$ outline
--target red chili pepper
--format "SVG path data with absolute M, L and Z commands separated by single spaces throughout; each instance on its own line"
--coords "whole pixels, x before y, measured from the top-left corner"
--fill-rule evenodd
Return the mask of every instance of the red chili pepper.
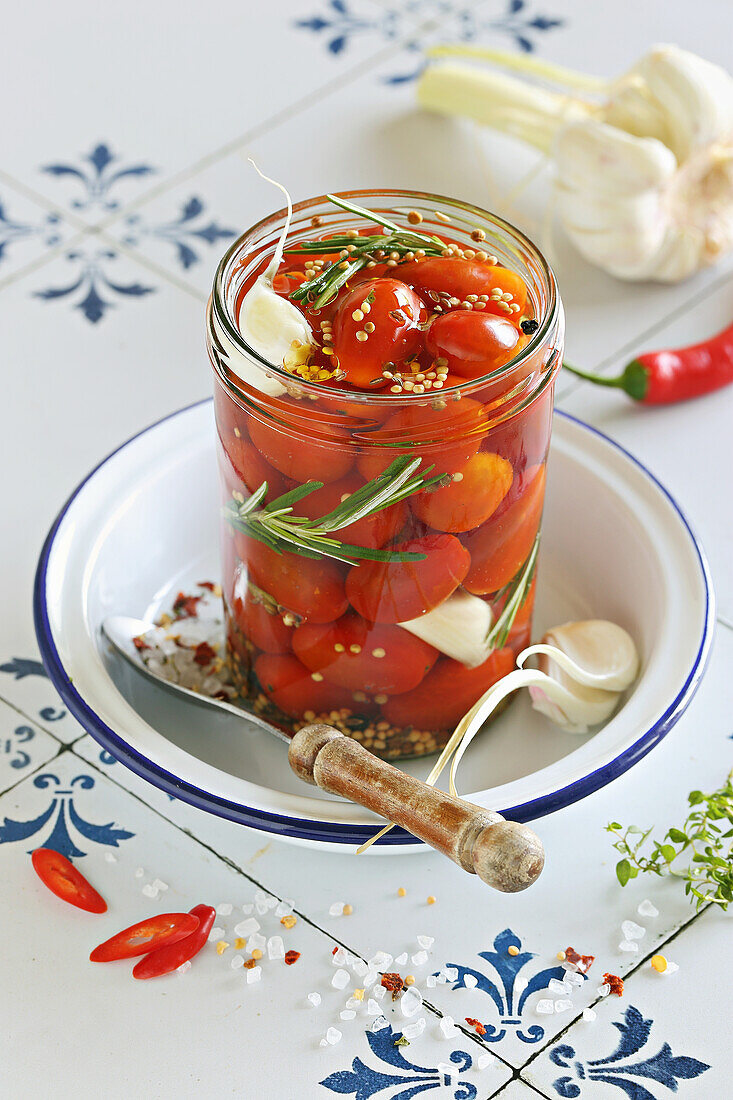
M 295 950 L 288 950 L 284 956 L 284 960 L 287 965 L 293 965 L 300 957 L 301 953 Z
M 193 958 L 203 947 L 207 940 L 215 919 L 216 913 L 215 908 L 201 903 L 190 910 L 190 914 L 198 919 L 199 927 L 183 939 L 149 952 L 136 964 L 132 972 L 134 979 L 149 979 L 172 972 L 185 962 Z
M 40 848 L 32 852 L 32 864 L 36 872 L 46 887 L 59 898 L 85 911 L 96 913 L 103 913 L 107 911 L 107 903 L 66 857 L 52 849 Z
M 90 954 L 90 960 L 94 962 L 106 962 L 138 956 L 179 941 L 196 931 L 199 926 L 198 916 L 184 913 L 165 913 L 154 915 L 123 930 L 96 947 Z
M 609 378 L 589 373 L 564 363 L 564 367 L 575 375 L 598 384 L 621 389 L 638 402 L 649 405 L 659 405 L 684 401 L 717 390 L 733 382 L 733 323 L 729 327 L 706 341 L 680 349 L 668 349 L 642 354 L 630 362 L 619 377 Z

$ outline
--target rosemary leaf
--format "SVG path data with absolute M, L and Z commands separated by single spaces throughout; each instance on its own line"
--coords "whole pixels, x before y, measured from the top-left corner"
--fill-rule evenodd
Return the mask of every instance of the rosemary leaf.
M 517 614 L 525 601 L 535 572 L 539 546 L 539 535 L 538 533 L 531 551 L 523 567 L 512 580 L 499 594 L 506 593 L 506 601 L 501 613 L 487 636 L 487 643 L 494 648 L 500 649 L 505 645 Z

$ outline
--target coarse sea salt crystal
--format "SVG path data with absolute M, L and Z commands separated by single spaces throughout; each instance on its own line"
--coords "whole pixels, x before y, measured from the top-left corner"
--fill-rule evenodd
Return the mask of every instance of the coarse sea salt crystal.
M 416 1038 L 424 1032 L 426 1025 L 426 1021 L 423 1016 L 415 1021 L 404 1026 L 402 1030 L 403 1036 L 409 1040 Z
M 155 878 L 152 884 L 158 890 L 163 892 L 169 889 L 168 884 L 158 878 Z
M 350 1020 L 355 1018 L 356 1014 L 354 1010 L 346 1008 L 340 1012 L 340 1018 L 343 1020 Z
M 625 940 L 638 940 L 644 937 L 646 932 L 646 928 L 629 919 L 622 922 L 621 928 L 623 936 Z
M 668 960 L 666 969 L 662 973 L 666 976 L 671 975 L 679 970 L 678 964 Z
M 655 918 L 659 916 L 659 911 L 649 899 L 644 899 L 639 905 L 637 909 L 638 914 L 643 917 Z
M 221 915 L 226 916 L 231 915 L 234 906 L 230 903 L 220 903 L 216 908 L 217 915 Z
M 157 898 L 159 893 L 158 889 L 151 884 L 147 884 L 142 887 L 142 893 L 145 897 L 152 898 Z
M 426 950 L 422 950 L 417 952 L 411 956 L 411 962 L 416 966 L 422 966 L 427 962 L 428 958 L 428 954 Z
M 434 942 L 434 937 L 427 936 L 423 935 L 419 935 L 416 937 L 416 941 L 421 948 L 428 950 L 433 946 Z
M 264 902 L 267 900 L 268 894 L 259 888 L 255 893 L 254 899 L 256 903 L 258 901 Z
M 376 1017 L 369 1027 L 370 1032 L 375 1033 L 383 1030 L 389 1026 L 388 1022 L 384 1015 L 381 1015 Z
M 557 999 L 554 1003 L 554 1007 L 555 1013 L 561 1013 L 569 1010 L 572 1006 L 572 1001 L 568 999 Z
M 393 959 L 392 955 L 383 951 L 378 951 L 368 962 L 370 966 L 378 970 L 387 969 L 392 963 Z
M 231 961 L 231 969 L 237 969 L 243 967 L 244 963 L 244 957 L 239 954 L 234 955 Z
M 342 1033 L 337 1028 L 329 1027 L 326 1033 L 326 1039 L 329 1045 L 336 1045 L 342 1039 Z
M 383 1000 L 386 995 L 387 991 L 385 987 L 380 984 L 376 986 L 373 990 L 373 997 L 378 1001 Z
M 457 1031 L 455 1023 L 453 1019 L 450 1015 L 444 1015 L 439 1022 L 439 1028 L 443 1038 L 448 1038 L 454 1035 Z
M 477 988 L 478 980 L 476 976 L 471 974 L 465 974 L 463 979 L 465 988 Z M 515 986 L 516 988 L 516 981 Z
M 626 953 L 638 953 L 639 949 L 639 945 L 636 941 L 624 940 L 618 944 L 618 951 Z
M 478 1069 L 482 1070 L 495 1063 L 496 1059 L 494 1055 L 488 1052 L 480 1055 L 477 1060 L 476 1063 Z
M 348 1010 L 363 1007 L 363 1001 L 354 996 L 350 996 L 346 1002 L 345 1007 Z
M 407 952 L 404 952 L 399 955 L 395 957 L 394 961 L 396 966 L 403 966 L 407 963 L 408 957 Z
M 454 967 L 445 967 L 444 970 L 445 975 L 449 982 L 455 982 L 458 978 L 458 969 Z
M 376 1000 L 369 998 L 367 1004 L 366 1010 L 368 1015 L 372 1015 L 374 1016 L 380 1014 L 380 1007 Z
M 141 878 L 143 877 L 145 872 L 143 867 L 139 867 L 135 870 L 134 874 L 134 878 Z
M 329 907 L 328 912 L 329 916 L 333 917 L 342 916 L 345 903 L 343 902 L 333 902 Z
M 535 1012 L 540 1015 L 547 1014 L 553 1014 L 555 1010 L 555 1006 L 552 1000 L 546 999 L 540 999 L 535 1006 Z
M 246 938 L 260 930 L 260 923 L 253 917 L 240 921 L 234 928 L 234 932 L 236 936 Z
M 436 1069 L 441 1078 L 441 1085 L 449 1085 L 456 1070 L 456 1066 L 443 1062 L 438 1062 Z
M 320 1047 L 326 1047 L 329 1045 L 327 1040 L 325 1037 L 321 1038 L 320 1043 L 319 1042 Z
M 267 895 L 265 899 L 265 904 L 268 910 L 271 910 L 276 908 L 278 904 L 278 898 L 271 895 Z
M 564 993 L 568 990 L 564 982 L 554 978 L 552 978 L 548 983 L 547 987 L 549 991 L 560 993 Z
M 582 1017 L 583 1021 L 587 1022 L 591 1022 L 595 1020 L 597 1015 L 594 1009 L 588 1007 L 583 1010 Z
M 435 988 L 437 981 L 435 974 L 429 974 L 426 979 L 426 986 L 429 988 Z M 476 983 L 474 979 L 474 986 Z
M 422 1008 L 423 1000 L 421 994 L 414 986 L 410 986 L 405 991 L 400 999 L 400 1005 L 403 1016 L 409 1018 L 413 1016 Z
M 291 899 L 282 899 L 275 909 L 274 915 L 279 918 L 283 916 L 293 913 L 294 903 Z
M 308 994 L 307 997 L 308 1002 L 314 1007 L 320 1006 L 321 1002 L 321 997 L 320 993 L 314 991 Z
M 266 937 L 260 933 L 256 932 L 247 938 L 247 947 L 250 952 L 254 951 L 256 949 L 264 949 L 266 945 Z
M 262 969 L 260 966 L 256 966 L 250 969 L 247 969 L 246 974 L 246 980 L 247 984 L 253 984 L 260 981 L 262 977 Z
M 334 988 L 341 989 L 346 988 L 351 980 L 348 971 L 339 968 L 333 975 L 331 983 Z
M 253 904 L 243 904 L 241 907 L 243 914 L 248 915 L 252 913 L 254 908 Z
M 602 997 L 609 996 L 611 988 L 609 983 L 603 983 L 597 987 L 597 994 Z
M 283 959 L 285 955 L 284 943 L 281 937 L 276 935 L 269 938 L 267 942 L 268 959 L 275 960 Z
M 342 947 L 338 947 L 332 954 L 332 964 L 336 966 L 342 966 L 347 963 L 348 954 L 346 950 Z
M 583 985 L 585 980 L 581 973 L 567 972 L 565 978 L 563 979 L 565 984 L 570 986 L 579 987 Z
M 365 989 L 371 988 L 377 980 L 379 976 L 378 971 L 373 966 L 369 966 L 363 976 L 362 984 Z
M 368 970 L 367 965 L 362 959 L 356 958 L 349 959 L 349 966 L 354 974 L 360 977 L 366 975 Z
M 255 910 L 258 915 L 265 915 L 268 910 L 267 904 L 263 901 L 255 901 Z
M 211 931 L 208 937 L 208 941 L 211 942 L 220 940 L 225 934 L 225 929 L 216 925 Z
M 107 851 L 104 855 L 105 860 L 110 863 L 114 863 L 117 862 L 117 857 L 111 852 Z

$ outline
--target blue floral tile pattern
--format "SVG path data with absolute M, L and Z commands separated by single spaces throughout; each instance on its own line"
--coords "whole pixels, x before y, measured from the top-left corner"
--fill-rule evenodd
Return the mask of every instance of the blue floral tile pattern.
M 167 242 L 174 248 L 177 261 L 185 271 L 200 261 L 200 254 L 196 247 L 202 243 L 213 245 L 223 240 L 230 240 L 237 235 L 235 230 L 220 226 L 213 220 L 205 224 L 198 224 L 199 220 L 205 209 L 204 202 L 195 195 L 184 204 L 178 217 L 169 222 L 158 225 L 148 225 L 138 213 L 125 218 L 126 233 L 123 239 L 124 243 L 134 247 L 145 237 L 150 237 Z
M 395 1045 L 403 1036 L 389 1025 L 378 1032 L 365 1032 L 371 1051 L 377 1060 L 394 1072 L 367 1064 L 357 1057 L 353 1059 L 351 1068 L 333 1073 L 319 1083 L 332 1092 L 359 1100 L 369 1100 L 377 1095 L 382 1100 L 410 1100 L 447 1082 L 437 1067 L 425 1067 L 411 1062 L 402 1052 L 405 1048 Z M 455 1066 L 455 1071 L 450 1076 L 450 1086 L 456 1086 L 453 1095 L 456 1100 L 475 1100 L 477 1093 L 475 1085 L 468 1081 L 460 1081 L 460 1076 L 473 1066 L 472 1056 L 462 1050 L 453 1050 L 449 1056 L 451 1064 Z
M 506 39 L 523 52 L 533 52 L 537 35 L 564 25 L 563 19 L 533 13 L 527 0 L 509 0 L 501 14 L 489 14 L 486 4 L 481 7 L 459 0 L 408 0 L 401 4 L 392 4 L 379 15 L 367 18 L 356 14 L 349 0 L 322 0 L 322 6 L 315 15 L 295 20 L 295 27 L 320 35 L 327 51 L 335 55 L 343 53 L 353 38 L 368 31 L 380 33 L 385 41 L 406 38 L 405 48 L 411 52 L 422 54 L 424 43 L 408 38 L 417 25 L 416 20 L 436 22 L 442 41 L 456 43 L 490 40 L 496 35 Z M 417 64 L 406 71 L 393 73 L 385 78 L 388 84 L 401 84 L 417 79 L 426 64 L 422 55 Z
M 0 264 L 6 258 L 12 246 L 21 241 L 39 238 L 46 247 L 53 247 L 61 241 L 60 225 L 61 219 L 58 214 L 47 212 L 37 222 L 21 221 L 15 219 L 12 215 L 6 201 L 0 197 Z
M 80 249 L 68 252 L 65 258 L 74 267 L 71 281 L 60 286 L 51 286 L 35 292 L 34 296 L 46 302 L 67 298 L 73 303 L 74 308 L 80 310 L 88 321 L 95 324 L 101 320 L 109 309 L 117 305 L 119 299 L 143 297 L 155 292 L 155 288 L 138 282 L 125 283 L 113 279 L 108 272 L 109 265 L 117 259 L 118 254 L 110 249 L 98 249 L 91 253 Z
M 655 1054 L 643 1056 L 643 1048 L 648 1044 L 653 1020 L 644 1018 L 638 1008 L 629 1005 L 622 1021 L 612 1021 L 622 1036 L 615 1050 L 607 1056 L 587 1061 L 577 1060 L 574 1047 L 567 1043 L 562 1043 L 552 1048 L 549 1057 L 553 1064 L 563 1070 L 570 1070 L 553 1081 L 553 1089 L 562 1098 L 584 1097 L 588 1083 L 597 1083 L 614 1087 L 625 1093 L 629 1100 L 656 1100 L 660 1091 L 652 1091 L 641 1081 L 654 1082 L 673 1093 L 678 1092 L 679 1081 L 697 1078 L 710 1068 L 708 1064 L 688 1056 L 675 1056 L 666 1041 Z M 592 1088 L 587 1095 L 597 1095 L 598 1091 Z
M 47 673 L 41 661 L 33 659 L 13 657 L 0 665 L 0 672 L 12 676 L 14 680 L 21 680 L 27 677 L 35 676 L 47 679 Z
M 23 747 L 35 739 L 36 731 L 29 725 L 18 725 L 11 732 L 0 739 L 0 755 L 4 755 L 10 768 L 17 770 L 25 769 L 31 763 L 31 754 Z
M 95 785 L 95 780 L 88 774 L 77 774 L 66 786 L 56 773 L 46 772 L 33 778 L 33 785 L 40 790 L 49 790 L 51 799 L 47 807 L 36 817 L 23 821 L 5 817 L 0 824 L 0 844 L 23 842 L 33 839 L 29 852 L 38 847 L 51 848 L 70 858 L 81 858 L 87 854 L 72 838 L 72 834 L 81 838 L 80 843 L 85 841 L 117 848 L 121 842 L 135 835 L 112 822 L 97 824 L 87 820 L 77 807 L 76 800 L 83 791 L 91 790 Z
M 478 957 L 488 963 L 491 972 L 450 962 L 445 965 L 457 970 L 457 978 L 452 984 L 453 989 L 470 988 L 465 979 L 470 975 L 476 982 L 475 989 L 485 994 L 493 1004 L 498 1015 L 497 1024 L 482 1021 L 486 1030 L 483 1040 L 490 1043 L 501 1042 L 511 1031 L 521 1041 L 527 1044 L 537 1043 L 544 1038 L 545 1030 L 539 1023 L 525 1024 L 523 1014 L 530 996 L 548 987 L 552 978 L 563 980 L 565 972 L 559 964 L 536 971 L 529 976 L 522 973 L 536 957 L 534 953 L 521 950 L 521 938 L 508 928 L 495 937 L 492 951 L 479 952 Z M 517 954 L 509 954 L 509 947 L 517 948 Z
M 146 177 L 156 171 L 151 165 L 144 163 L 119 166 L 120 158 L 112 152 L 107 144 L 100 143 L 75 163 L 64 162 L 46 165 L 40 170 L 55 177 L 72 179 L 81 195 L 71 200 L 71 206 L 76 210 L 88 210 L 96 207 L 106 212 L 114 211 L 120 206 L 120 200 L 114 193 L 119 187 L 120 182 L 125 179 Z

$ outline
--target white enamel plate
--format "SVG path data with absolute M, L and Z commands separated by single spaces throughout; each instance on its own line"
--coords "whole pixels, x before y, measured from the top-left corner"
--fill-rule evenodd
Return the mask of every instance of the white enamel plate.
M 290 771 L 284 744 L 241 719 L 177 700 L 110 655 L 99 628 L 107 614 L 144 616 L 189 584 L 218 577 L 218 493 L 212 403 L 207 401 L 176 413 L 142 432 L 102 462 L 75 491 L 51 529 L 40 557 L 35 588 L 36 628 L 44 663 L 60 695 L 82 726 L 122 763 L 165 791 L 204 810 L 286 839 L 334 848 L 358 844 L 372 835 L 377 818 L 368 811 L 305 786 Z M 580 738 L 563 732 L 532 710 L 524 694 L 470 746 L 461 768 L 462 793 L 472 801 L 524 822 L 568 805 L 604 786 L 641 759 L 669 730 L 687 706 L 703 675 L 712 637 L 714 610 L 709 572 L 701 547 L 672 497 L 641 464 L 601 433 L 563 414 L 556 414 L 549 470 L 534 633 L 572 618 L 607 618 L 624 626 L 636 641 L 643 660 L 639 682 L 604 729 Z M 371 851 L 400 852 L 424 847 L 408 833 L 395 828 Z M 431 762 L 421 759 L 403 766 L 413 774 L 426 775 Z

